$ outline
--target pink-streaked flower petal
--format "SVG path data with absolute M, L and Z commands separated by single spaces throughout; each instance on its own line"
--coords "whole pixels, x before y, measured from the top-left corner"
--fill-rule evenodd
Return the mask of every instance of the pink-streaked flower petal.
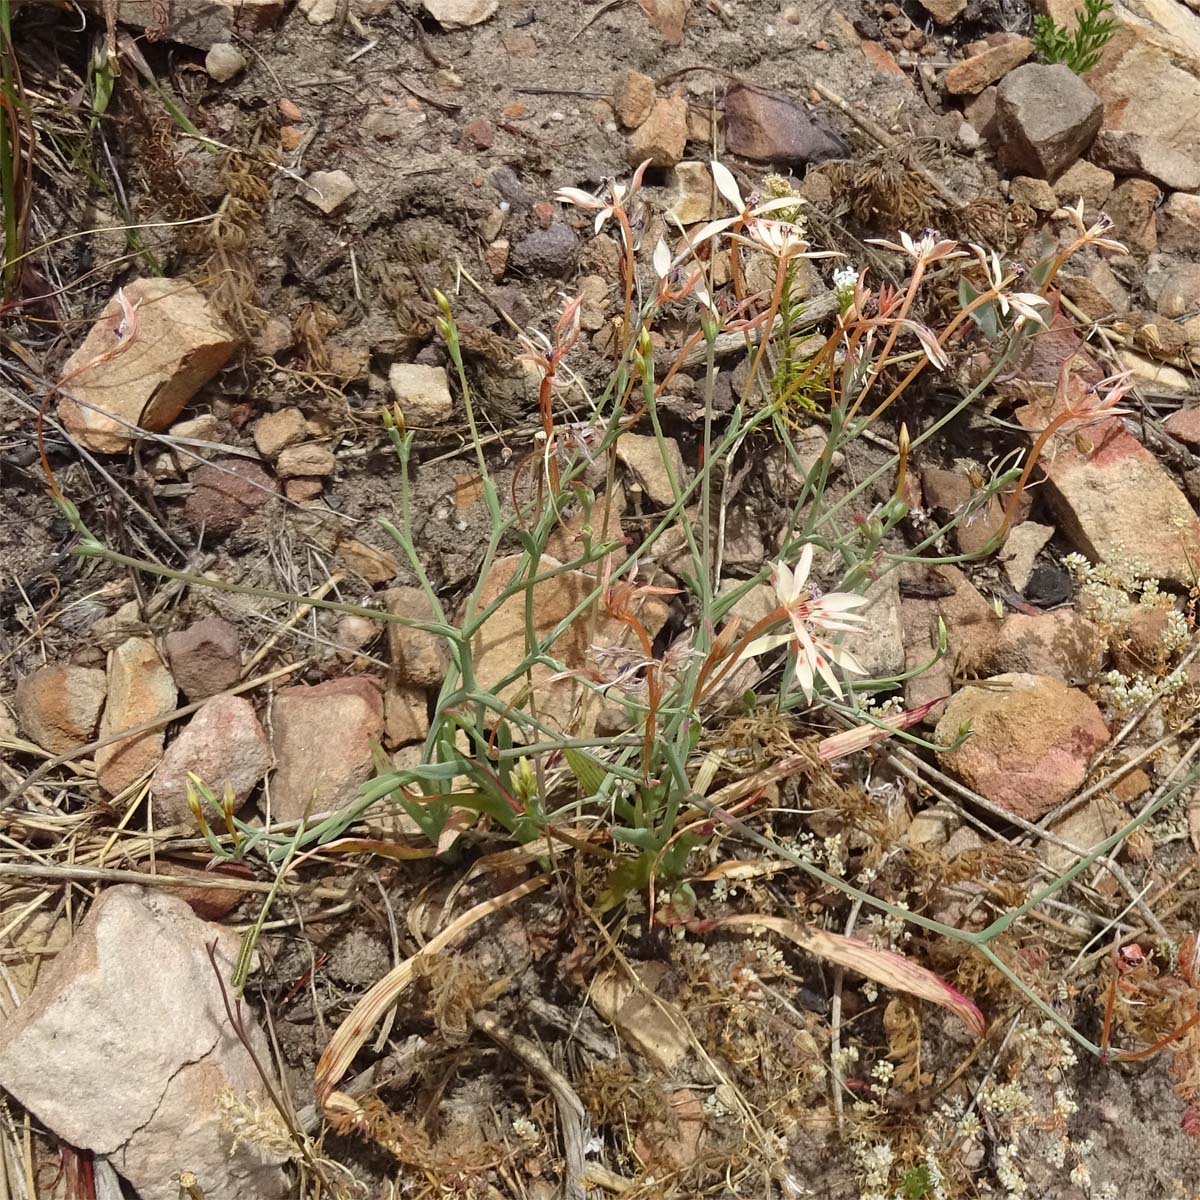
M 858 661 L 851 652 L 840 646 L 827 646 L 826 650 L 831 660 L 840 667 L 854 674 L 867 675 L 867 671 Z
M 843 692 L 840 684 L 833 672 L 830 661 L 819 649 L 813 662 L 817 671 L 834 696 L 839 699 L 843 699 Z
M 695 248 L 699 246 L 704 242 L 716 236 L 734 224 L 739 218 L 722 218 L 708 222 L 696 230 L 687 235 L 687 240 L 690 247 Z
M 752 211 L 753 216 L 762 216 L 785 209 L 795 209 L 803 206 L 805 202 L 798 196 L 785 196 L 771 199 L 756 206 Z
M 794 581 L 796 590 L 793 596 L 793 600 L 799 595 L 799 591 L 807 582 L 811 569 L 814 553 L 813 543 L 809 542 L 802 547 L 795 571 Z
M 791 606 L 799 596 L 802 579 L 797 581 L 791 568 L 781 560 L 772 566 L 773 584 L 777 597 L 784 606 Z
M 833 592 L 823 595 L 817 603 L 822 610 L 832 612 L 838 612 L 861 607 L 869 603 L 868 597 L 852 593 Z M 864 619 L 858 617 L 854 619 Z
M 899 324 L 913 333 L 917 337 L 928 360 L 937 370 L 944 370 L 949 364 L 948 358 L 931 331 L 925 326 L 916 321 L 904 320 Z
M 655 273 L 659 279 L 665 279 L 671 270 L 671 253 L 664 240 L 660 238 L 655 247 L 652 260 Z
M 589 209 L 605 208 L 605 203 L 590 193 L 578 188 L 568 187 L 563 187 L 556 190 L 555 198 L 561 202 L 570 204 Z
M 769 652 L 792 642 L 795 638 L 790 634 L 768 634 L 755 639 L 748 644 L 742 651 L 740 657 L 745 658 L 753 657 Z
M 714 182 L 719 193 L 727 201 L 740 213 L 745 207 L 740 191 L 732 172 L 720 162 L 712 159 L 710 166 Z
M 642 184 L 644 174 L 651 164 L 653 160 L 647 157 L 636 169 L 631 179 L 627 198 L 632 197 L 640 188 Z

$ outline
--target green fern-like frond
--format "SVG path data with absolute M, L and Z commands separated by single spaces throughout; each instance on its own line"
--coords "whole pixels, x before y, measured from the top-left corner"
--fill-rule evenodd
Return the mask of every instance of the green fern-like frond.
M 1109 0 L 1084 0 L 1078 27 L 1073 33 L 1055 23 L 1050 15 L 1040 15 L 1034 19 L 1032 39 L 1039 58 L 1047 64 L 1064 63 L 1078 75 L 1092 69 L 1100 61 L 1105 47 L 1120 25 L 1111 18 L 1112 10 Z

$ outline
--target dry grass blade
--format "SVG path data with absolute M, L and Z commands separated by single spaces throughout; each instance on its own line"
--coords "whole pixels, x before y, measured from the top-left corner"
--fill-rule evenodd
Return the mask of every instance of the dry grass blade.
M 766 915 L 746 914 L 726 917 L 713 922 L 717 926 L 743 925 L 772 930 L 813 954 L 844 968 L 852 970 L 886 987 L 925 999 L 947 1009 L 959 1017 L 975 1036 L 982 1037 L 986 1030 L 983 1014 L 975 1004 L 935 974 L 896 952 L 876 949 L 853 937 L 805 927 L 796 922 Z
M 550 883 L 549 877 L 542 875 L 529 880 L 496 897 L 480 903 L 458 917 L 419 951 L 398 965 L 376 983 L 360 1000 L 333 1036 L 318 1062 L 315 1074 L 315 1087 L 319 1102 L 328 1115 L 335 1112 L 343 1122 L 348 1109 L 358 1108 L 354 1099 L 332 1090 L 345 1073 L 373 1027 L 414 980 L 419 961 L 437 954 L 456 941 L 480 920 Z

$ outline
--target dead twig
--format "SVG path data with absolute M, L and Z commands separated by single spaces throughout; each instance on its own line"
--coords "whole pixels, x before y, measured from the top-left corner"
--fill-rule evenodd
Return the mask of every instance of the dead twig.
M 585 1145 L 584 1128 L 587 1112 L 568 1080 L 552 1065 L 544 1053 L 530 1040 L 507 1029 L 495 1014 L 485 1011 L 477 1011 L 472 1018 L 473 1025 L 520 1059 L 545 1080 L 554 1096 L 561 1126 L 566 1176 L 563 1187 L 564 1200 L 585 1200 Z

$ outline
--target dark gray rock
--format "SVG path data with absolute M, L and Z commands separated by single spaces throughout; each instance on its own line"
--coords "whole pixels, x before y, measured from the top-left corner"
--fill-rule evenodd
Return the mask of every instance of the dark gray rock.
M 996 118 L 1001 156 L 1009 167 L 1019 173 L 1054 180 L 1088 149 L 1100 128 L 1103 117 L 1103 103 L 1093 90 L 1066 65 L 1025 64 L 1008 74 L 999 85 L 997 92 Z
M 562 277 L 574 271 L 577 266 L 580 248 L 578 237 L 567 225 L 556 221 L 545 229 L 535 229 L 519 242 L 513 249 L 513 263 L 519 269 L 530 274 L 554 277 Z
M 503 165 L 495 169 L 490 175 L 491 183 L 503 200 L 507 202 L 514 212 L 529 211 L 534 201 L 521 182 L 515 170 L 511 166 Z
M 802 164 L 849 156 L 849 147 L 841 137 L 820 125 L 802 108 L 786 99 L 743 86 L 735 86 L 728 91 L 725 104 L 725 135 L 727 148 L 731 154 L 757 161 L 788 164 Z

